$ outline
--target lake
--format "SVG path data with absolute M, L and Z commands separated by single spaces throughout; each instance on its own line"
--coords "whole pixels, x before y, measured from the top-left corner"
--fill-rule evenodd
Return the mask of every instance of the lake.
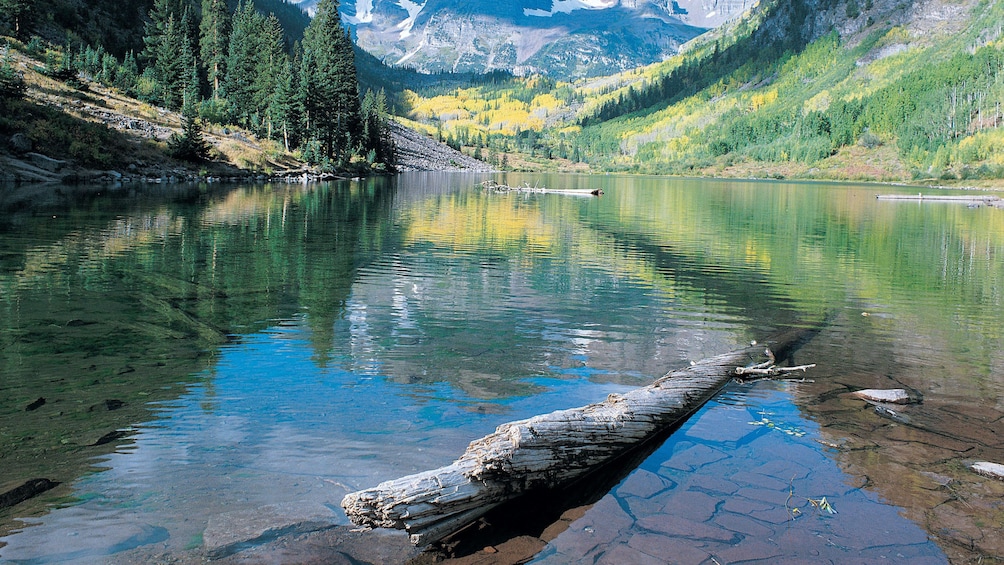
M 411 173 L 392 177 L 309 185 L 239 186 L 137 186 L 58 193 L 33 204 L 9 204 L 0 217 L 0 493 L 35 479 L 49 480 L 36 496 L 0 506 L 0 563 L 201 563 L 208 555 L 223 563 L 424 563 L 440 557 L 411 548 L 401 531 L 354 532 L 338 504 L 346 493 L 452 462 L 473 441 L 509 421 L 596 401 L 647 384 L 667 372 L 793 327 L 822 328 L 795 356 L 817 366 L 795 379 L 732 383 L 677 430 L 615 473 L 533 511 L 492 521 L 453 550 L 500 563 L 958 562 L 1004 557 L 1004 484 L 971 472 L 972 461 L 1004 461 L 1004 210 L 953 203 L 879 201 L 875 194 L 918 190 L 883 186 L 568 175 L 495 175 L 501 183 L 604 190 L 603 196 L 486 192 L 476 186 L 486 175 Z M 862 388 L 904 388 L 922 402 L 882 410 L 847 394 Z

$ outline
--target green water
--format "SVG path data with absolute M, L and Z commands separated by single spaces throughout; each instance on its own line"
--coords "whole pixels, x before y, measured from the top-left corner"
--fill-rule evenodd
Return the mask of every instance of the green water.
M 473 188 L 482 176 L 411 174 L 389 178 L 305 186 L 139 189 L 95 192 L 36 207 L 17 205 L 0 216 L 0 491 L 41 477 L 61 486 L 0 513 L 1 559 L 17 562 L 117 562 L 155 547 L 176 559 L 195 558 L 204 528 L 216 517 L 279 502 L 310 501 L 333 506 L 333 522 L 346 523 L 336 506 L 344 492 L 449 463 L 471 441 L 506 421 L 604 399 L 608 393 L 646 384 L 667 371 L 794 325 L 826 327 L 798 359 L 819 364 L 813 383 L 735 389 L 696 416 L 695 430 L 684 429 L 639 468 L 683 489 L 672 459 L 699 444 L 726 453 L 730 466 L 693 467 L 695 476 L 717 476 L 760 467 L 786 451 L 816 485 L 849 484 L 844 521 L 903 520 L 901 546 L 937 562 L 956 540 L 936 532 L 948 519 L 918 519 L 935 502 L 897 482 L 897 471 L 936 472 L 965 480 L 965 463 L 973 459 L 1004 460 L 999 400 L 1004 392 L 1004 211 L 956 204 L 876 201 L 877 186 L 683 180 L 639 177 L 509 176 L 499 180 L 561 188 L 603 188 L 602 198 L 546 194 L 489 194 Z M 909 414 L 921 432 L 954 440 L 921 457 L 889 444 L 904 427 L 838 395 L 850 389 L 906 386 L 926 399 Z M 589 551 L 628 551 L 630 533 L 662 511 L 632 509 L 633 524 Z M 555 540 L 538 558 L 576 561 L 587 556 Z M 806 434 L 765 434 L 752 425 L 768 407 L 782 429 Z M 988 507 L 981 523 L 959 531 L 993 530 L 1000 510 Z M 658 535 L 692 548 L 706 543 L 661 530 Z M 66 542 L 66 532 L 89 532 L 87 545 Z M 790 559 L 808 556 L 804 540 L 789 546 Z M 973 411 L 971 417 L 947 421 L 955 406 Z M 729 511 L 717 508 L 709 519 L 729 524 Z M 789 488 L 788 469 L 776 469 L 783 493 Z

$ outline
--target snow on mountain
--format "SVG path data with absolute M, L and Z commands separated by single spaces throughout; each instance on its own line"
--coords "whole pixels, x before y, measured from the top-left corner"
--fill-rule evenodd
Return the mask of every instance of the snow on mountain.
M 513 0 L 509 1 L 463 0 L 343 0 L 340 5 L 343 21 L 352 28 L 359 46 L 389 64 L 410 66 L 424 72 L 451 71 L 487 71 L 501 69 L 519 72 L 546 72 L 558 79 L 611 73 L 659 61 L 675 54 L 683 43 L 751 7 L 755 0 Z M 311 13 L 318 0 L 292 0 Z

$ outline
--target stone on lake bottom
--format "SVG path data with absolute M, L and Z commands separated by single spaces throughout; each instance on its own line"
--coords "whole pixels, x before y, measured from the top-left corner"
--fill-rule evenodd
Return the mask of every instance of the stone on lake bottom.
M 905 389 L 864 389 L 858 391 L 852 392 L 851 395 L 860 398 L 877 402 L 897 404 L 908 404 L 914 401 Z
M 596 565 L 623 565 L 629 563 L 635 565 L 662 565 L 666 563 L 665 559 L 649 555 L 636 549 L 632 548 L 627 545 L 617 545 L 602 552 L 595 561 Z
M 636 533 L 628 540 L 628 546 L 653 557 L 662 558 L 663 562 L 686 563 L 705 563 L 709 556 L 708 552 L 697 547 L 689 541 L 667 536 L 650 533 Z
M 687 539 L 693 541 L 706 541 L 721 542 L 731 544 L 736 542 L 741 537 L 720 527 L 700 522 L 696 522 L 677 516 L 665 515 L 663 516 L 646 516 L 638 519 L 637 524 L 641 529 L 658 534 L 662 534 L 673 537 Z
M 631 474 L 617 490 L 618 496 L 635 496 L 643 498 L 648 498 L 672 486 L 673 482 L 659 476 L 654 473 L 642 469 L 638 469 Z
M 1004 480 L 1004 465 L 990 462 L 976 462 L 971 466 L 972 470 L 982 475 L 1000 480 Z
M 252 510 L 246 510 L 224 513 L 211 518 L 203 536 L 205 550 L 211 558 L 218 558 L 233 554 L 250 546 L 267 542 L 284 535 L 307 533 L 337 527 L 337 516 L 330 509 L 320 503 L 284 503 L 263 506 Z
M 729 455 L 723 452 L 701 444 L 697 444 L 690 447 L 684 447 L 680 449 L 669 459 L 662 464 L 662 468 L 668 468 L 688 472 L 693 471 L 703 466 L 729 457 Z M 666 476 L 661 470 L 660 475 Z
M 674 493 L 668 497 L 663 509 L 664 513 L 675 515 L 697 522 L 706 522 L 714 516 L 720 499 L 701 492 L 688 491 Z
M 686 432 L 686 436 L 704 442 L 730 446 L 738 445 L 746 442 L 761 430 L 749 425 L 750 415 L 746 410 L 720 410 L 709 410 L 697 417 L 690 429 Z

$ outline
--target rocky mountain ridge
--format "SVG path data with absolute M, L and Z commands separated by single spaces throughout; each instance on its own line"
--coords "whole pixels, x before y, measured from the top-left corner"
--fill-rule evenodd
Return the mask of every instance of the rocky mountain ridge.
M 351 28 L 359 46 L 389 65 L 410 67 L 423 72 L 480 72 L 504 69 L 518 74 L 541 73 L 558 78 L 573 78 L 609 74 L 663 60 L 677 53 L 682 44 L 755 6 L 758 0 L 521 0 L 514 2 L 500 2 L 444 0 L 346 0 L 340 4 L 343 21 Z M 315 7 L 317 0 L 304 0 L 297 3 L 308 12 Z

